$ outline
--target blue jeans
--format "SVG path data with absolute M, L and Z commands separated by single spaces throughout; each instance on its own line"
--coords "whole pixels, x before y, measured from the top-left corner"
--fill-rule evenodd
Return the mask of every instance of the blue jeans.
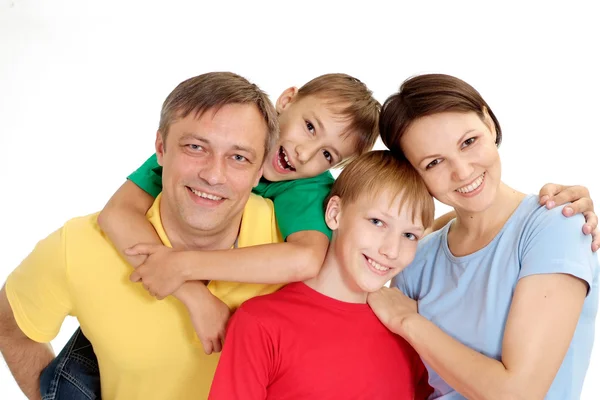
M 100 390 L 100 378 L 97 358 L 89 341 L 78 328 L 72 337 L 59 354 L 42 372 L 40 378 L 40 385 L 42 400 L 92 400 L 101 399 Z

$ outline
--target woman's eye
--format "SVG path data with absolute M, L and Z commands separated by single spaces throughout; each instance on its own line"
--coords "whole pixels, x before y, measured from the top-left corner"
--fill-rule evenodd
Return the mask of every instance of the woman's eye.
M 474 137 L 468 139 L 463 142 L 461 148 L 464 148 L 469 146 L 473 144 L 476 140 L 476 138 Z
M 426 166 L 426 170 L 427 170 L 441 163 L 441 159 L 435 159 Z
M 326 150 L 323 150 L 323 154 L 326 160 L 331 164 L 333 160 L 333 158 L 330 152 Z
M 314 135 L 315 134 L 315 130 L 314 126 L 311 122 L 307 121 L 305 121 L 306 126 L 309 132 Z

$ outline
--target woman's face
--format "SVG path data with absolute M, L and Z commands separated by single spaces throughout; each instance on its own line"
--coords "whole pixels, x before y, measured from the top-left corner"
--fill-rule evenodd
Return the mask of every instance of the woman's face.
M 501 164 L 496 144 L 496 134 L 493 123 L 486 112 L 486 122 L 482 121 L 476 113 L 444 112 L 420 118 L 412 123 L 401 138 L 401 146 L 410 163 L 418 170 L 432 195 L 441 202 L 463 212 L 472 213 L 484 211 L 493 203 L 501 180 Z

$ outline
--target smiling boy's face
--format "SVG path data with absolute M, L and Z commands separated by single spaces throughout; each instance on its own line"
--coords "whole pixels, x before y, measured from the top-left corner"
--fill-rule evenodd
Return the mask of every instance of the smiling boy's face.
M 417 212 L 413 222 L 413 213 L 411 208 L 416 206 L 410 201 L 406 201 L 400 209 L 402 194 L 393 196 L 387 191 L 383 191 L 380 196 L 372 197 L 368 194 L 361 195 L 358 199 L 347 204 L 343 204 L 339 197 L 335 196 L 329 202 L 326 213 L 326 219 L 329 227 L 335 232 L 331 245 L 344 278 L 345 283 L 354 291 L 373 292 L 381 288 L 412 261 L 416 253 L 418 240 L 424 235 L 424 228 Z
M 288 88 L 279 98 L 277 104 L 277 110 L 279 114 L 280 136 L 278 142 L 271 150 L 265 160 L 263 176 L 270 181 L 279 181 L 292 180 L 317 176 L 356 153 L 356 145 L 354 135 L 350 132 L 346 134 L 349 123 L 348 119 L 336 113 L 336 109 L 329 104 L 327 99 L 310 95 L 298 99 L 296 88 Z

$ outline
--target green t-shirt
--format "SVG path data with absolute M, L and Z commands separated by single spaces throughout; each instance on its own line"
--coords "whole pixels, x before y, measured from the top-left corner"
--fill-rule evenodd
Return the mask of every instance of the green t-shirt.
M 284 239 L 293 233 L 303 231 L 314 230 L 324 233 L 331 239 L 331 230 L 327 227 L 324 217 L 324 202 L 332 187 L 335 178 L 327 171 L 315 177 L 288 181 L 270 182 L 262 178 L 257 186 L 253 190 L 254 194 L 273 200 L 277 222 Z M 155 198 L 162 190 L 162 168 L 157 162 L 155 153 L 140 167 L 127 178 Z

